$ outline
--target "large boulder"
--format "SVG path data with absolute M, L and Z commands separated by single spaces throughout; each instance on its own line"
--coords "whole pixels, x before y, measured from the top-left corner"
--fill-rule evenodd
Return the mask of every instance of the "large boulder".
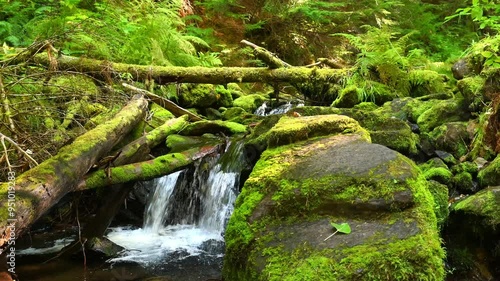
M 237 200 L 234 211 L 226 230 L 226 252 L 223 270 L 224 280 L 444 280 L 444 252 L 441 248 L 437 228 L 434 202 L 426 181 L 412 161 L 400 154 L 384 146 L 368 142 L 366 137 L 346 131 L 342 134 L 321 137 L 267 149 L 258 161 Z M 331 223 L 348 223 L 353 231 L 349 234 L 337 234 L 325 240 L 333 232 Z

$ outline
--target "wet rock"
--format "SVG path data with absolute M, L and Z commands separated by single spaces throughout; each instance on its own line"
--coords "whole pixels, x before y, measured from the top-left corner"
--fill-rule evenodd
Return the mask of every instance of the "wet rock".
M 462 79 L 466 76 L 472 73 L 471 69 L 470 69 L 466 60 L 464 59 L 460 59 L 462 60 L 459 60 L 453 65 L 451 69 L 453 74 L 453 77 L 458 80 Z
M 355 133 L 323 137 L 268 149 L 262 155 L 242 189 L 226 231 L 226 253 L 223 271 L 225 280 L 292 280 L 442 280 L 444 276 L 443 259 L 444 253 L 440 247 L 436 224 L 434 198 L 429 191 L 427 183 L 411 160 L 384 146 L 367 142 L 365 138 Z M 333 233 L 331 223 L 349 223 L 353 232 L 349 234 L 338 234 L 325 241 L 326 237 Z

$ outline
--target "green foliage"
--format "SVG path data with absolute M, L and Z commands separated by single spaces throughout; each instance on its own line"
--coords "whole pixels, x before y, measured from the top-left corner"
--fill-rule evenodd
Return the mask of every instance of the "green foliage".
M 479 24 L 479 29 L 486 31 L 490 31 L 496 33 L 500 32 L 500 4 L 498 4 L 496 0 L 473 0 L 470 6 L 463 8 L 457 9 L 454 14 L 446 18 L 446 21 L 449 21 L 458 17 L 459 18 L 464 16 L 471 17 L 473 21 Z
M 6 8 L 0 14 L 0 41 L 16 46 L 25 46 L 36 40 L 51 40 L 54 46 L 65 54 L 74 55 L 84 54 L 99 59 L 105 59 L 121 62 L 142 64 L 190 66 L 199 65 L 212 66 L 221 64 L 215 53 L 202 53 L 198 50 L 209 50 L 208 44 L 197 35 L 202 34 L 202 29 L 191 26 L 188 34 L 185 30 L 185 24 L 179 13 L 182 4 L 180 0 L 170 1 L 136 0 L 119 3 L 104 1 L 95 2 L 89 7 L 85 7 L 80 0 L 62 0 L 60 1 L 49 1 L 42 5 L 35 1 L 14 1 L 3 4 Z M 211 31 L 206 31 L 207 39 Z

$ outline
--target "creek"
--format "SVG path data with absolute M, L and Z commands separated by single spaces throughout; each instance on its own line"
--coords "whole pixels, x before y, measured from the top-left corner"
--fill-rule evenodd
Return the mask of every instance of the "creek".
M 19 253 L 23 266 L 19 269 L 21 280 L 141 280 L 154 276 L 160 276 L 158 280 L 216 280 L 221 278 L 221 274 L 224 249 L 224 232 L 225 226 L 233 210 L 233 206 L 239 189 L 241 172 L 245 164 L 242 142 L 229 145 L 222 155 L 208 156 L 191 167 L 145 183 L 141 186 L 150 191 L 145 209 L 143 226 L 139 228 L 127 225 L 116 226 L 109 229 L 105 237 L 125 249 L 119 255 L 102 261 L 95 261 L 90 258 L 84 268 L 80 262 L 54 260 L 44 265 L 38 263 L 47 260 L 48 256 L 58 251 L 76 236 L 75 231 L 64 231 L 57 235 L 44 233 L 32 239 L 30 246 L 20 250 Z M 47 275 L 47 279 L 38 277 L 46 274 L 48 268 L 55 269 L 57 273 Z M 39 237 L 43 242 L 34 242 Z

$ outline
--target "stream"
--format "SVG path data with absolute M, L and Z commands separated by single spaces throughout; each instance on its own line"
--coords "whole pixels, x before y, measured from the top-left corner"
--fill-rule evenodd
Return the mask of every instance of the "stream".
M 159 277 L 151 280 L 217 280 L 221 278 L 221 274 L 224 249 L 224 229 L 233 209 L 238 190 L 240 174 L 245 162 L 242 143 L 236 143 L 229 146 L 223 155 L 209 156 L 198 162 L 193 167 L 164 176 L 146 183 L 150 192 L 144 215 L 144 222 L 141 228 L 126 225 L 109 228 L 105 237 L 125 249 L 117 256 L 100 262 L 87 257 L 87 265 L 82 267 L 82 262 L 58 259 L 41 264 L 77 236 L 76 229 L 63 231 L 58 235 L 45 233 L 32 238 L 30 246 L 19 250 L 20 259 L 18 272 L 22 280 L 144 280 L 150 277 Z

